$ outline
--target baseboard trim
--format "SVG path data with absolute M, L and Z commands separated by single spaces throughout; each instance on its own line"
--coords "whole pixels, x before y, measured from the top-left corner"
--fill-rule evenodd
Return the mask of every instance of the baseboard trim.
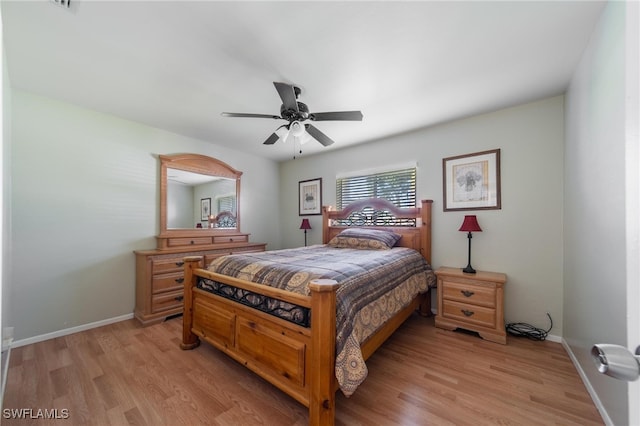
M 575 356 L 569 345 L 563 337 L 561 343 L 565 350 L 568 354 L 577 371 L 602 418 L 607 426 L 615 426 L 609 415 L 597 394 L 595 391 L 582 367 Z
M 103 320 L 65 329 L 41 335 L 19 340 L 14 340 L 12 343 L 12 348 L 23 346 L 55 338 L 64 336 L 91 329 L 134 318 L 134 313 L 124 315 Z
M 562 343 L 563 339 L 561 336 L 553 335 L 547 335 L 546 338 L 546 340 L 558 343 Z

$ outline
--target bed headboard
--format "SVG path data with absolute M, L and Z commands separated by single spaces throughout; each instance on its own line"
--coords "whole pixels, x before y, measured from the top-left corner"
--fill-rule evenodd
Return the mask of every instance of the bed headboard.
M 323 244 L 327 244 L 332 238 L 348 227 L 365 227 L 375 229 L 387 229 L 403 236 L 396 245 L 412 248 L 420 252 L 427 261 L 431 264 L 431 216 L 433 200 L 422 200 L 419 208 L 398 208 L 386 199 L 372 198 L 354 202 L 340 211 L 333 210 L 332 206 L 323 206 Z M 415 225 L 407 225 L 410 219 L 415 219 Z

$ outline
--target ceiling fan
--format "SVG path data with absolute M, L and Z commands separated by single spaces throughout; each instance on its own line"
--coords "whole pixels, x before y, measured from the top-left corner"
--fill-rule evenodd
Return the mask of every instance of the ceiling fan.
M 362 121 L 363 116 L 361 111 L 343 111 L 310 113 L 307 105 L 296 100 L 301 92 L 300 88 L 293 85 L 274 81 L 274 85 L 283 103 L 280 109 L 280 115 L 257 114 L 251 113 L 234 113 L 224 112 L 220 114 L 225 117 L 265 118 L 286 120 L 288 123 L 281 126 L 263 142 L 264 144 L 271 145 L 275 143 L 281 138 L 284 142 L 291 136 L 296 137 L 302 144 L 313 137 L 324 146 L 328 146 L 334 143 L 334 141 L 310 123 L 304 121 Z

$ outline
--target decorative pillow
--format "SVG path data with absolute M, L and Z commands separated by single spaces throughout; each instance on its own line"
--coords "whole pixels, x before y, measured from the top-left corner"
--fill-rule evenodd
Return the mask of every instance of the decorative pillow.
M 372 229 L 358 228 L 350 228 L 342 231 L 327 244 L 330 246 L 340 248 L 368 249 L 381 250 L 387 250 L 393 247 L 402 236 L 390 231 Z

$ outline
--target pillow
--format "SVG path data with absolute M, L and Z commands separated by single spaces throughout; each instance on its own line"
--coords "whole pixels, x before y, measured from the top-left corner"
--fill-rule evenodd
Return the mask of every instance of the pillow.
M 390 231 L 360 228 L 350 228 L 342 231 L 327 244 L 330 246 L 340 248 L 368 249 L 381 250 L 387 250 L 393 247 L 402 236 Z

